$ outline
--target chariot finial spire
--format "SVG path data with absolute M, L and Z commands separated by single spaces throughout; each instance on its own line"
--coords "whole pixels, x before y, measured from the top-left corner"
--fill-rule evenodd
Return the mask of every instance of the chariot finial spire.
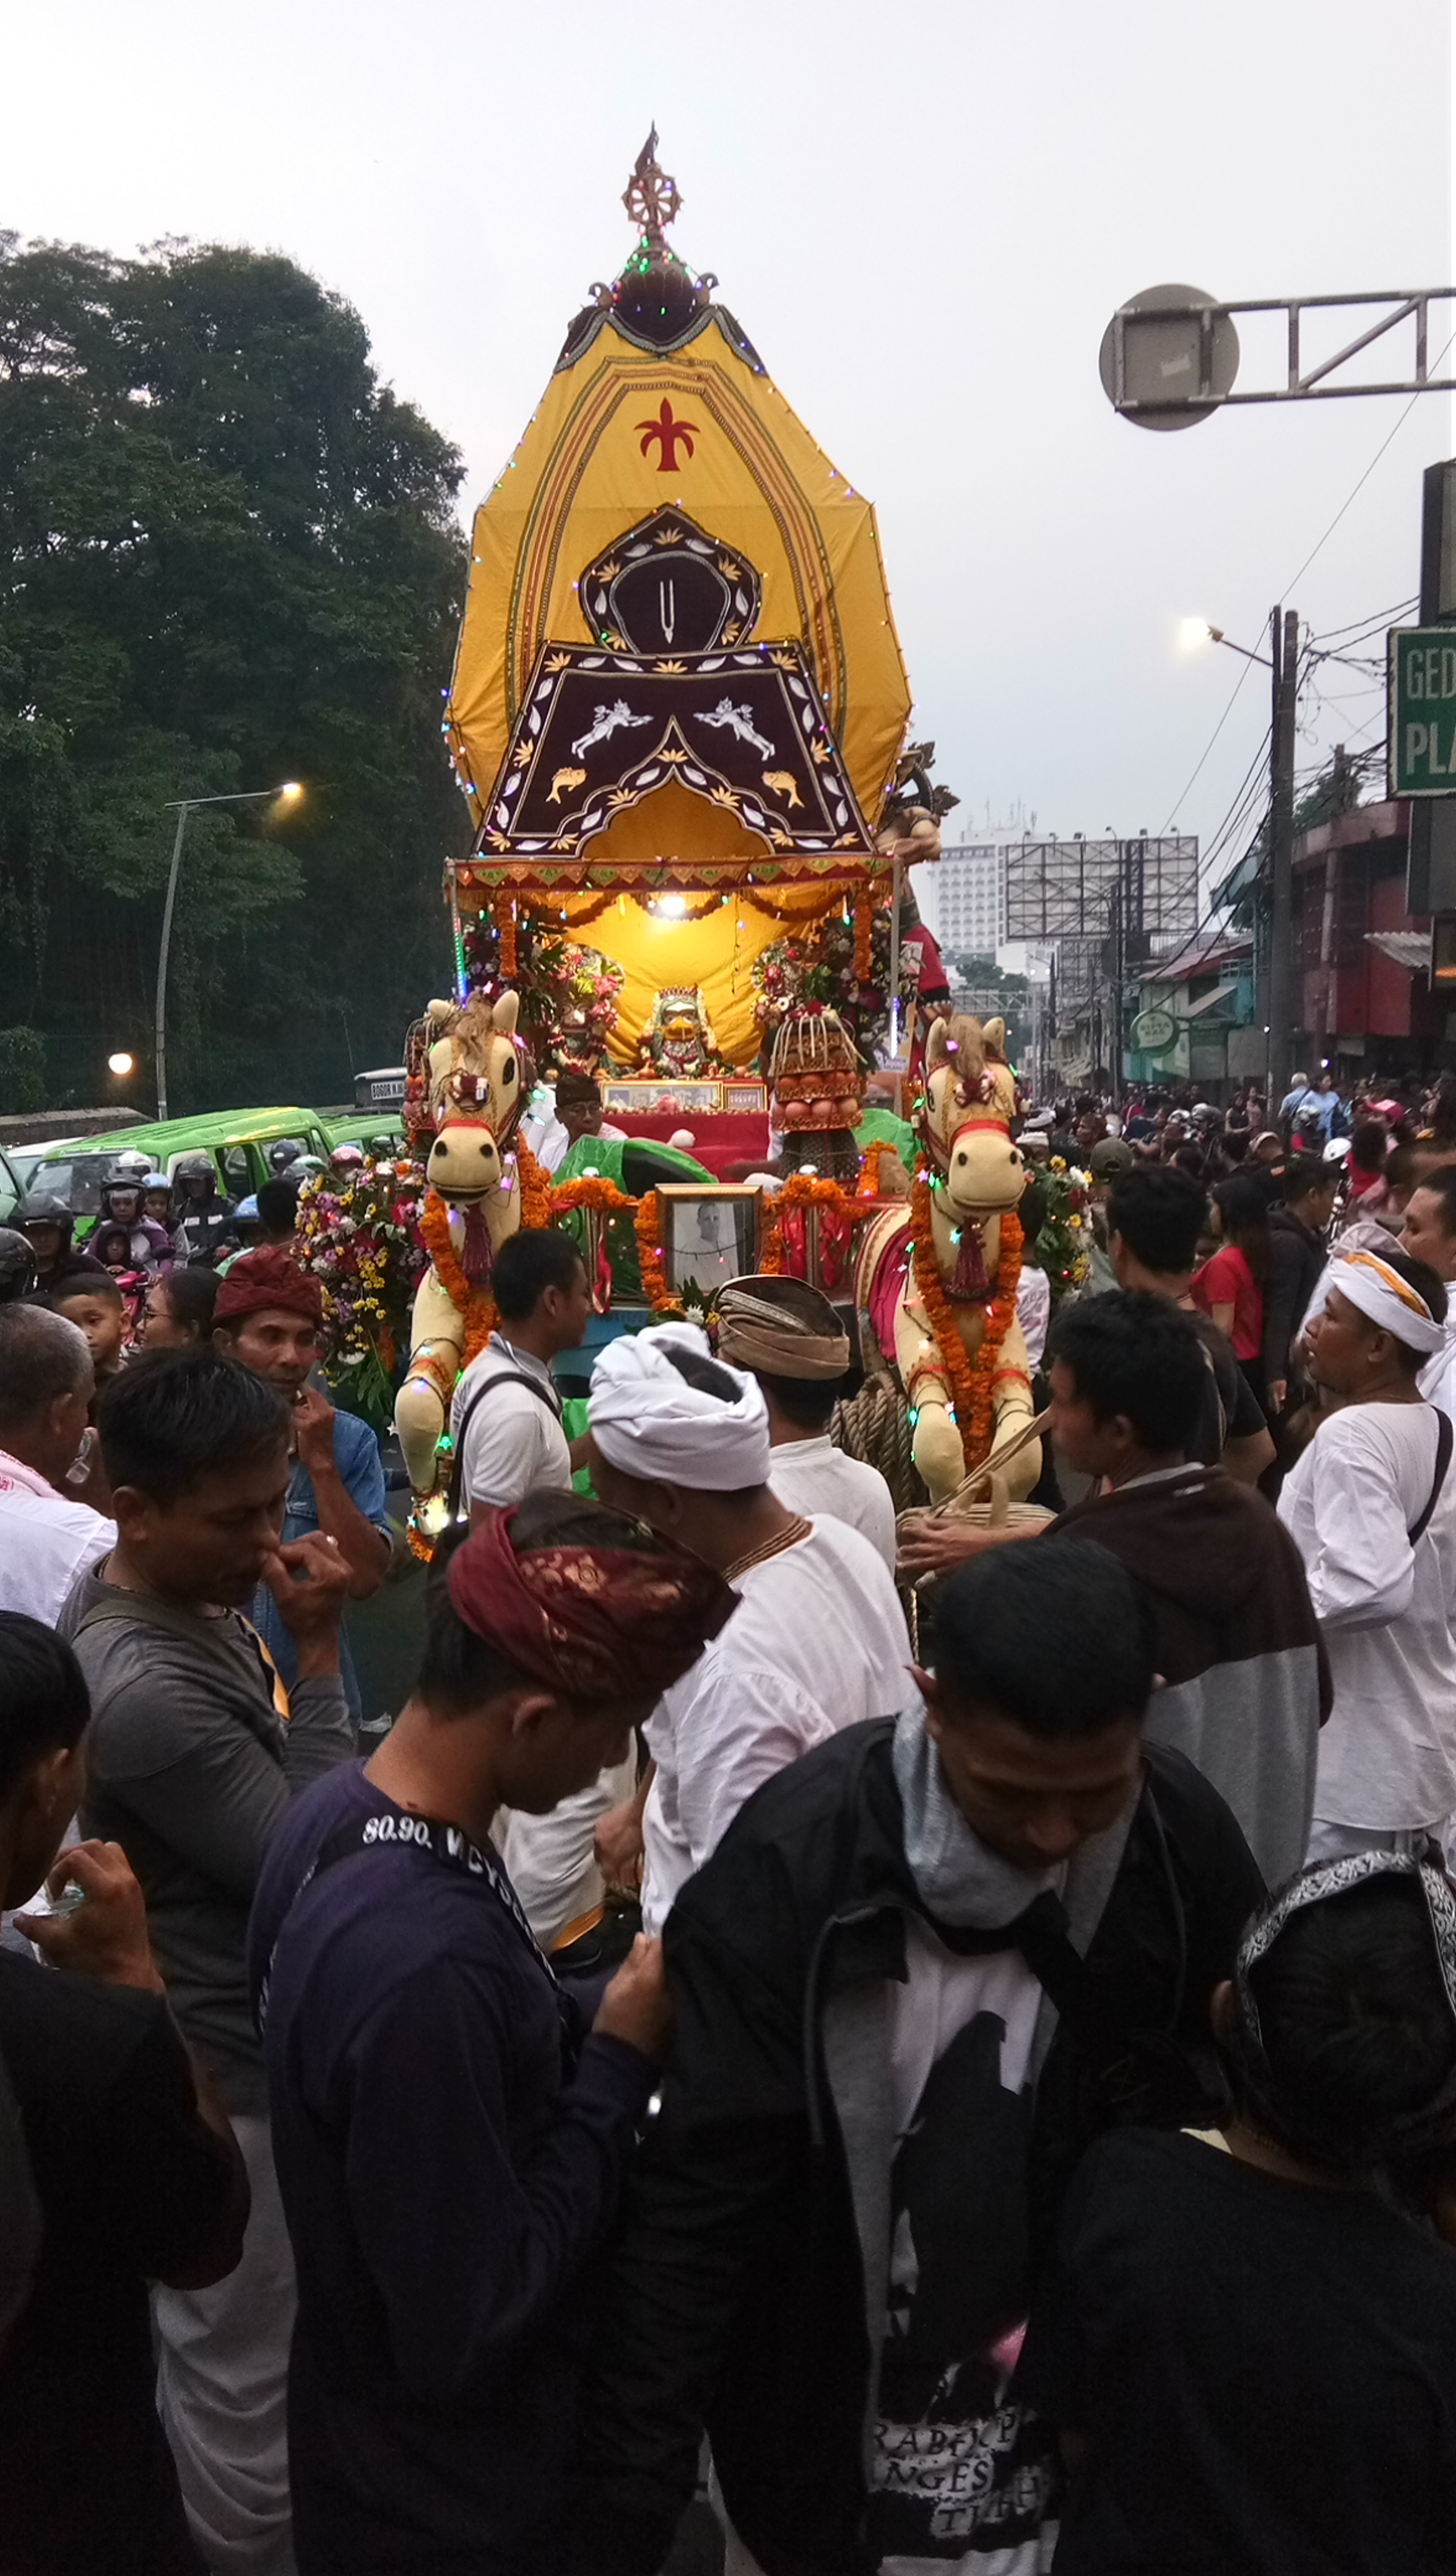
M 682 198 L 675 179 L 661 170 L 657 160 L 658 134 L 654 124 L 638 157 L 622 201 L 631 219 L 645 235 L 650 244 L 661 245 L 665 227 L 673 221 L 681 206 Z

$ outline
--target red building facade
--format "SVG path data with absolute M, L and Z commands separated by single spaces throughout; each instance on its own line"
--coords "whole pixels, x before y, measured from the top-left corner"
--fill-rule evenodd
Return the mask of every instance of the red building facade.
M 1367 806 L 1310 830 L 1295 841 L 1292 889 L 1294 952 L 1299 983 L 1301 1036 L 1312 1058 L 1344 1059 L 1348 1070 L 1433 1070 L 1456 1061 L 1447 1023 L 1456 1024 L 1445 994 L 1432 993 L 1428 972 L 1430 917 L 1411 915 L 1405 907 L 1409 803 L 1392 800 Z

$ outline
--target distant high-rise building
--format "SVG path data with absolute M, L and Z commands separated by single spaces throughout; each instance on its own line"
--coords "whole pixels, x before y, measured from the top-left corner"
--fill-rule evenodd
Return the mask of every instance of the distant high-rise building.
M 944 847 L 936 876 L 940 948 L 945 955 L 971 954 L 989 956 L 1007 941 L 1005 844 L 1023 836 L 1019 833 L 993 834 L 971 843 Z

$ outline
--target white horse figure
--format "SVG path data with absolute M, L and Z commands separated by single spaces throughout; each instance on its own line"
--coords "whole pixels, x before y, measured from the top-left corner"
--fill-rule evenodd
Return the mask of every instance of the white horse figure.
M 994 1355 L 990 1395 L 990 1436 L 984 1460 L 971 1455 L 971 1425 L 955 1418 L 951 1377 L 911 1254 L 913 1230 L 928 1205 L 929 1239 L 950 1325 L 973 1367 L 992 1325 L 1005 1219 L 1014 1215 L 1030 1175 L 1010 1129 L 1016 1108 L 1014 1079 L 1002 1056 L 1003 1024 L 959 1016 L 934 1023 L 927 1046 L 923 1138 L 930 1170 L 917 1180 L 911 1206 L 883 1216 L 869 1229 L 860 1252 L 855 1303 L 869 1314 L 876 1341 L 894 1368 L 915 1418 L 911 1455 L 934 1503 L 953 1493 L 970 1466 L 993 1464 L 1033 1416 L 1028 1354 L 1014 1308 Z M 1040 1443 L 1032 1441 L 1005 1468 L 1011 1498 L 1023 1499 L 1041 1475 Z
M 518 996 L 508 991 L 492 1005 L 477 995 L 462 1006 L 436 1000 L 429 1003 L 426 1021 L 438 1033 L 428 1050 L 429 1100 L 437 1127 L 426 1165 L 427 1181 L 447 1210 L 451 1248 L 471 1286 L 487 1283 L 496 1250 L 522 1224 L 517 1156 L 509 1148 L 531 1085 L 530 1063 L 516 1033 Z M 464 1352 L 468 1321 L 431 1264 L 421 1280 L 414 1299 L 410 1361 L 396 1402 L 395 1425 L 414 1491 L 427 1496 L 437 1484 L 437 1452 Z

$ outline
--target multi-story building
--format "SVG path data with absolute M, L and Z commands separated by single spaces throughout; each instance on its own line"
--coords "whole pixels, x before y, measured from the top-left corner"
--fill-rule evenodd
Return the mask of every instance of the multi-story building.
M 992 956 L 1006 941 L 1006 842 L 1022 834 L 992 834 L 976 842 L 944 847 L 935 875 L 940 945 L 943 954 Z

